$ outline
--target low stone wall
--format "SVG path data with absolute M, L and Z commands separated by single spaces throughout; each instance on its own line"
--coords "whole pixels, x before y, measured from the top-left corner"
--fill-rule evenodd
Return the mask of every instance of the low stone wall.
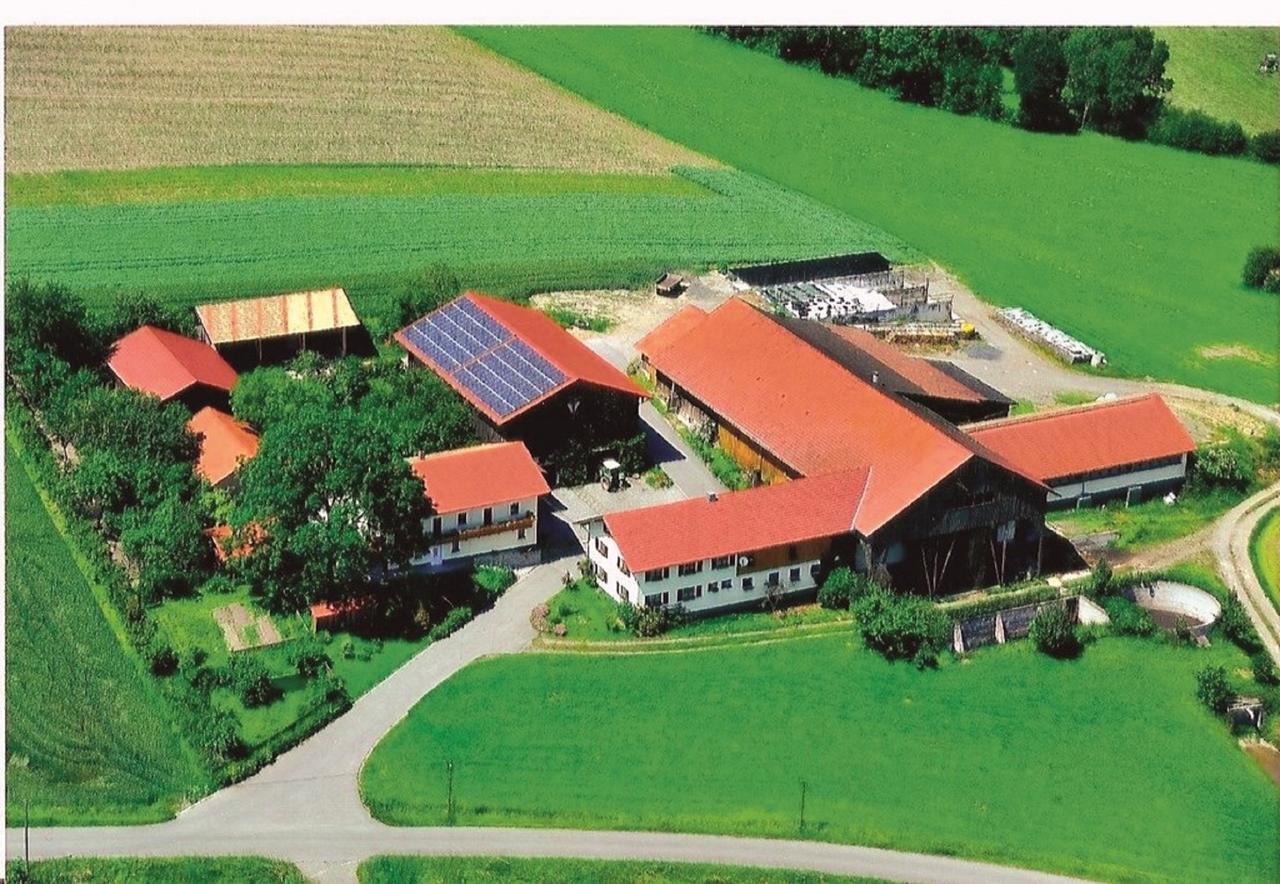
M 955 621 L 953 632 L 953 646 L 956 653 L 964 653 L 975 648 L 993 644 L 1002 644 L 1010 640 L 1025 638 L 1029 632 L 1030 624 L 1041 611 L 1051 606 L 1064 606 L 1073 622 L 1081 622 L 1079 598 L 1071 597 L 1030 604 L 1014 606 L 1000 611 L 978 615 Z

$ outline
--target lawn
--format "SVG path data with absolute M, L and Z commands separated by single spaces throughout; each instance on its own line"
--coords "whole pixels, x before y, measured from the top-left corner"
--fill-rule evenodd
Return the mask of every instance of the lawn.
M 360 884 L 475 884 L 500 881 L 509 884 L 702 884 L 828 884 L 871 880 L 815 873 L 705 864 L 591 860 L 470 857 L 417 857 L 379 856 L 366 861 L 358 869 Z
M 287 195 L 136 204 L 79 205 L 50 196 L 58 204 L 9 208 L 6 213 L 7 275 L 60 282 L 102 307 L 121 292 L 140 289 L 169 301 L 193 305 L 204 299 L 340 284 L 348 288 L 362 317 L 378 316 L 389 324 L 395 297 L 406 276 L 436 261 L 447 261 L 470 286 L 517 294 L 557 287 L 628 287 L 648 283 L 661 269 L 824 254 L 871 248 L 905 259 L 917 253 L 882 232 L 816 202 L 749 175 L 723 170 L 683 168 L 679 179 L 651 175 L 648 189 L 638 188 L 636 177 L 570 175 L 560 191 L 548 182 L 554 175 L 470 170 L 414 180 L 428 191 L 412 194 Z M 319 181 L 332 181 L 331 171 L 314 170 Z
M 40 28 L 15 26 L 5 34 L 6 168 L 17 172 L 189 165 L 227 165 L 249 163 L 374 163 L 566 168 L 579 170 L 660 173 L 675 164 L 703 162 L 701 158 L 602 111 L 440 27 L 301 28 L 297 27 Z
M 471 665 L 433 692 L 377 746 L 362 773 L 362 793 L 376 817 L 395 824 L 438 825 L 445 819 L 445 761 L 452 761 L 459 823 L 696 831 L 824 839 L 968 856 L 1108 878 L 1148 876 L 1193 880 L 1272 881 L 1280 872 L 1274 845 L 1280 822 L 1274 787 L 1195 698 L 1193 672 L 1210 661 L 1240 667 L 1244 657 L 1226 642 L 1204 650 L 1150 641 L 1105 638 L 1072 662 L 1039 656 L 1026 641 L 996 648 L 925 673 L 868 653 L 848 631 L 810 639 L 667 654 L 619 655 L 542 654 L 495 658 Z M 806 831 L 798 830 L 801 781 L 806 784 Z
M 1267 53 L 1280 53 L 1280 28 L 1209 27 L 1163 27 L 1156 29 L 1157 36 L 1168 43 L 1171 52 L 1165 73 L 1175 84 L 1168 100 L 1179 107 L 1201 110 L 1221 119 L 1239 122 L 1250 133 L 1280 128 L 1280 75 L 1267 75 L 1259 72 L 1259 64 Z
M 1209 524 L 1245 498 L 1245 493 L 1221 489 L 1209 491 L 1192 489 L 1183 491 L 1172 507 L 1159 499 L 1149 500 L 1126 507 L 1122 499 L 1095 507 L 1049 513 L 1046 518 L 1069 537 L 1105 532 L 1117 532 L 1117 537 L 1109 546 L 1117 550 L 1130 550 L 1159 544 L 1189 535 Z
M 132 884 L 139 881 L 148 884 L 303 884 L 306 880 L 297 867 L 287 862 L 249 857 L 192 857 L 188 858 L 126 858 L 104 859 L 74 858 L 40 861 L 31 864 L 28 881 L 32 884 Z M 8 862 L 8 877 L 15 882 L 22 864 L 18 859 Z
M 1277 400 L 1277 298 L 1241 286 L 1241 266 L 1248 249 L 1275 239 L 1279 171 L 1249 160 L 1211 157 L 1089 133 L 1072 136 L 1042 134 L 895 101 L 891 97 L 685 28 L 467 28 L 462 32 L 605 107 L 657 132 L 745 171 L 759 174 L 894 234 L 959 274 L 981 297 L 1001 305 L 1020 305 L 1106 352 L 1116 372 L 1179 381 L 1269 403 Z
M 6 741 L 6 818 L 8 825 L 21 824 L 28 800 L 32 824 L 137 823 L 170 818 L 186 797 L 203 791 L 203 775 L 182 744 L 166 708 L 131 651 L 125 651 L 12 446 L 6 443 L 5 481 Z
M 1280 611 L 1280 509 L 1275 509 L 1262 519 L 1251 538 L 1250 555 L 1259 580 L 1275 607 Z

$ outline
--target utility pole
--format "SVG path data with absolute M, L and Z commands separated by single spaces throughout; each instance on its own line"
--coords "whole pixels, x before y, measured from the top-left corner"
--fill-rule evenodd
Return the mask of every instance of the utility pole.
M 454 764 L 451 759 L 446 761 L 447 777 L 447 824 L 451 826 L 455 823 L 454 780 Z
M 802 833 L 805 828 L 805 811 L 807 784 L 805 780 L 801 779 L 800 784 L 801 789 L 800 794 L 800 815 L 799 828 Z

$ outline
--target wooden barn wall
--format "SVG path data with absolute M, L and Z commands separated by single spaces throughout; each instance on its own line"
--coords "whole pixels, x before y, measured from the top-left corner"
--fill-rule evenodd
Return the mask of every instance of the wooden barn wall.
M 743 436 L 733 427 L 722 422 L 718 422 L 717 431 L 717 444 L 747 471 L 760 471 L 760 484 L 777 484 L 795 477 L 794 473 L 778 460 L 762 450 L 759 446 Z

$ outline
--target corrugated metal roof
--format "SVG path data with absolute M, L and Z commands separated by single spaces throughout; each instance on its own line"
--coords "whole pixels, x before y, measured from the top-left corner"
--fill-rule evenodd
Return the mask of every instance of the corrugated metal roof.
M 335 330 L 359 326 L 359 321 L 344 290 L 340 288 L 274 295 L 211 303 L 196 307 L 197 315 L 210 341 L 215 345 Z

